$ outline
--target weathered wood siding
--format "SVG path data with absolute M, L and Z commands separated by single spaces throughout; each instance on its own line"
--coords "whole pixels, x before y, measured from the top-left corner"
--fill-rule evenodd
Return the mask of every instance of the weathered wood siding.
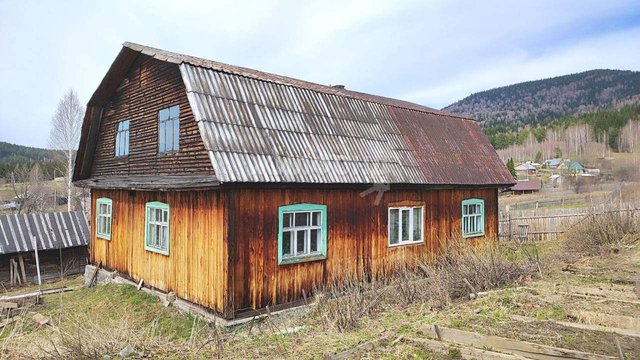
M 224 313 L 227 296 L 227 247 L 225 241 L 225 193 L 220 191 L 140 192 L 121 190 L 92 190 L 92 214 L 96 214 L 95 210 L 96 198 L 107 197 L 113 200 L 113 215 L 111 240 L 96 238 L 95 221 L 92 220 L 90 254 L 93 264 L 101 261 L 105 268 L 118 271 L 136 280 L 144 279 L 145 285 L 155 287 L 164 291 L 173 291 L 180 297 L 213 309 L 220 313 Z M 145 227 L 145 204 L 152 201 L 160 201 L 170 205 L 170 252 L 167 256 L 148 251 L 144 249 Z
M 92 190 L 92 214 L 98 197 L 107 197 L 113 199 L 113 220 L 111 241 L 96 238 L 92 220 L 91 260 L 95 263 L 101 260 L 106 268 L 117 270 L 137 280 L 144 279 L 145 283 L 165 291 L 173 291 L 181 297 L 230 316 L 232 311 L 281 304 L 300 299 L 304 288 L 309 295 L 315 285 L 337 276 L 356 273 L 381 274 L 401 262 L 409 261 L 415 254 L 434 253 L 449 235 L 461 232 L 461 201 L 470 198 L 485 199 L 485 234 L 495 238 L 498 230 L 497 189 L 453 190 L 395 190 L 386 192 L 380 204 L 374 205 L 375 193 L 364 197 L 360 196 L 362 190 L 314 189 L 228 189 L 203 191 L 158 192 L 111 190 Z M 278 266 L 278 207 L 301 203 L 327 204 L 327 260 Z M 425 204 L 424 243 L 389 248 L 387 222 L 389 206 Z M 165 256 L 144 250 L 145 203 L 159 200 L 170 205 L 170 256 Z
M 159 61 L 144 55 L 139 55 L 129 70 L 126 77 L 107 103 L 101 120 L 98 139 L 91 171 L 91 177 L 115 175 L 119 176 L 143 174 L 213 173 L 213 169 L 188 102 L 185 87 L 181 77 L 178 65 Z M 179 150 L 176 154 L 158 153 L 158 111 L 175 105 L 180 105 L 180 129 Z M 130 120 L 129 156 L 115 157 L 115 143 L 116 123 L 124 120 Z
M 230 219 L 229 242 L 231 268 L 229 282 L 233 288 L 235 309 L 256 308 L 288 302 L 302 298 L 302 288 L 308 293 L 312 291 L 314 285 L 341 274 L 362 272 L 378 274 L 391 269 L 398 261 L 407 261 L 414 254 L 437 251 L 440 240 L 455 232 L 461 233 L 461 201 L 468 198 L 485 199 L 485 235 L 496 238 L 498 229 L 497 189 L 453 190 L 397 190 L 386 192 L 379 206 L 374 204 L 375 193 L 364 197 L 360 196 L 361 190 L 293 190 L 238 190 L 228 193 L 232 206 Z M 278 207 L 298 203 L 327 204 L 327 259 L 297 264 L 277 265 Z M 421 202 L 425 204 L 425 243 L 395 247 L 388 247 L 388 205 Z

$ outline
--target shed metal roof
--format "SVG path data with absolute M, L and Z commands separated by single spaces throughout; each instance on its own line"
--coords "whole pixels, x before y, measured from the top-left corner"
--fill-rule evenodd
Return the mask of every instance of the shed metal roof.
M 179 65 L 189 102 L 219 183 L 298 183 L 321 184 L 365 184 L 378 183 L 434 185 L 510 185 L 514 183 L 512 177 L 483 133 L 478 123 L 423 106 L 404 101 L 327 86 L 129 43 L 125 44 L 112 69 L 126 67 L 119 62 L 132 62 L 134 52 Z M 103 101 L 100 97 L 110 96 L 108 88 L 119 82 L 107 75 L 91 100 L 89 105 Z M 91 146 L 91 142 L 81 140 L 81 144 Z
M 0 254 L 27 252 L 35 251 L 32 240 L 35 236 L 38 250 L 47 250 L 89 245 L 89 230 L 87 222 L 82 211 L 70 212 L 37 213 L 0 215 Z

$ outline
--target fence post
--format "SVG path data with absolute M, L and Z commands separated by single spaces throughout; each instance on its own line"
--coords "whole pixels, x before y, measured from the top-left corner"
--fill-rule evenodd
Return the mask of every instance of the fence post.
M 508 236 L 509 242 L 511 242 L 512 238 L 512 228 L 511 217 L 510 208 L 508 211 L 508 224 L 509 238 Z

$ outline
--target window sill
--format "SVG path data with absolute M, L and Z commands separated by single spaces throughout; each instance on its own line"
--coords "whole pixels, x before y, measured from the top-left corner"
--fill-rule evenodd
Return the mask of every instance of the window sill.
M 169 249 L 165 250 L 153 248 L 154 247 L 145 246 L 145 250 L 155 253 L 167 256 L 168 258 L 169 254 Z
M 405 246 L 418 245 L 424 245 L 424 240 L 420 240 L 420 241 L 407 242 L 395 244 L 389 244 L 389 248 L 401 247 Z
M 97 233 L 96 238 L 107 240 L 109 241 L 111 240 L 109 236 L 103 235 L 98 235 Z
M 480 237 L 484 236 L 484 233 L 474 233 L 472 234 L 463 234 L 463 238 L 467 238 Z
M 278 265 L 283 265 L 300 263 L 307 262 L 315 261 L 324 260 L 326 259 L 326 255 L 322 254 L 317 254 L 319 255 L 315 255 L 300 257 L 286 258 L 281 260 Z

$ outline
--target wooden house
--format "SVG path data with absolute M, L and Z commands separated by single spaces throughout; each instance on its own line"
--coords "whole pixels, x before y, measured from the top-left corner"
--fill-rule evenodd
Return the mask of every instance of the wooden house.
M 229 319 L 246 310 L 290 303 L 313 291 L 314 285 L 346 273 L 380 274 L 416 254 L 435 252 L 449 234 L 461 233 L 472 241 L 498 234 L 498 190 L 513 185 L 514 180 L 476 122 L 412 103 L 299 80 L 133 44 L 126 43 L 88 103 L 74 173 L 75 185 L 91 188 L 92 210 L 90 260 L 148 285 L 206 307 Z

